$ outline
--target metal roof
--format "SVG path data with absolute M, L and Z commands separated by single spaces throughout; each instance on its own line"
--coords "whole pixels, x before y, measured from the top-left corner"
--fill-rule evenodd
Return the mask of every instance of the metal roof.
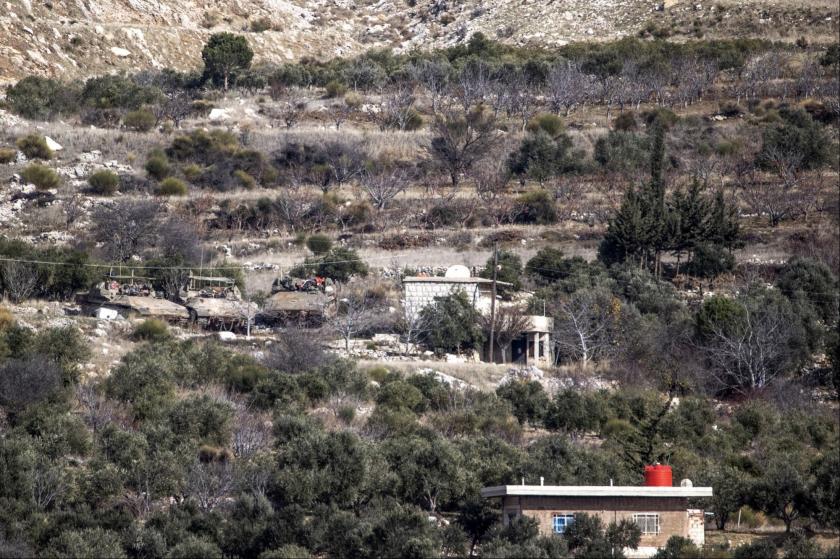
M 482 497 L 517 496 L 550 497 L 672 497 L 676 498 L 699 497 L 710 497 L 714 494 L 712 487 L 672 487 L 650 486 L 561 486 L 539 485 L 508 485 L 502 486 L 484 487 L 480 492 Z

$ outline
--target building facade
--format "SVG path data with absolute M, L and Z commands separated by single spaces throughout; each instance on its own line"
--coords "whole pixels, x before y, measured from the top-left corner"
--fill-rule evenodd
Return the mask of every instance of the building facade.
M 542 535 L 562 535 L 567 527 L 573 523 L 576 515 L 583 513 L 601 518 L 605 526 L 625 519 L 633 521 L 640 527 L 642 534 L 638 550 L 624 549 L 626 557 L 650 557 L 660 548 L 665 546 L 670 537 L 675 535 L 688 538 L 701 547 L 704 542 L 704 510 L 689 507 L 689 498 L 712 497 L 712 487 L 690 487 L 689 481 L 686 486 L 676 487 L 624 486 L 548 486 L 521 485 L 489 487 L 482 489 L 481 495 L 486 498 L 500 498 L 504 525 L 524 514 L 537 520 Z
M 443 277 L 421 276 L 403 277 L 403 305 L 407 323 L 414 323 L 424 308 L 434 304 L 436 299 L 463 292 L 476 310 L 481 314 L 486 316 L 490 315 L 493 297 L 492 280 L 484 278 L 471 276 L 469 269 L 463 266 L 452 266 Z M 481 353 L 482 360 L 494 362 L 508 362 L 525 365 L 548 366 L 553 365 L 553 356 L 551 336 L 553 329 L 553 319 L 549 317 L 534 315 L 528 317 L 528 325 L 504 352 L 497 346 L 492 353 L 488 342 Z M 496 299 L 497 309 L 510 305 L 524 306 L 521 298 L 531 295 L 519 292 L 519 299 L 513 302 Z M 497 289 L 510 289 L 512 285 L 505 282 L 497 281 Z

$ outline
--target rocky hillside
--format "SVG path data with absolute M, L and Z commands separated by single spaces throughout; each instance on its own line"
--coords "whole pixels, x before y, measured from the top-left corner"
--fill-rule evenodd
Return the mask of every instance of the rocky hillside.
M 389 46 L 399 50 L 455 44 L 477 31 L 510 43 L 558 44 L 579 40 L 606 40 L 628 35 L 649 35 L 679 37 L 756 36 L 792 42 L 803 36 L 813 43 L 833 41 L 838 31 L 838 8 L 833 0 L 737 2 L 722 0 L 710 4 L 697 0 L 492 0 L 166 0 L 7 0 L 0 4 L 0 83 L 8 83 L 30 74 L 67 77 L 84 76 L 115 70 L 160 67 L 188 68 L 198 66 L 200 49 L 209 34 L 223 30 L 247 32 L 260 62 L 291 60 L 304 56 L 328 57 L 352 54 L 377 46 Z

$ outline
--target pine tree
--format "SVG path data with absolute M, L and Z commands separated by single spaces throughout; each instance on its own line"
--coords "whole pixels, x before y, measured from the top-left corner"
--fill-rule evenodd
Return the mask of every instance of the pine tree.
M 712 230 L 711 217 L 711 203 L 702 193 L 703 189 L 699 181 L 694 180 L 685 192 L 679 190 L 673 194 L 671 204 L 676 215 L 680 226 L 677 236 L 673 240 L 671 249 L 677 258 L 677 274 L 679 270 L 679 263 L 683 252 L 688 252 L 688 261 L 691 261 L 694 249 L 699 244 L 708 241 Z
M 643 216 L 643 209 L 640 198 L 635 189 L 631 187 L 626 193 L 620 209 L 610 222 L 604 238 L 599 246 L 599 258 L 607 265 L 633 259 L 641 266 L 647 249 L 649 232 Z
M 723 192 L 720 190 L 716 193 L 710 214 L 708 235 L 707 240 L 711 242 L 725 247 L 731 251 L 735 248 L 742 246 L 740 239 L 740 231 L 737 212 L 737 208 L 733 205 L 728 205 L 725 200 Z

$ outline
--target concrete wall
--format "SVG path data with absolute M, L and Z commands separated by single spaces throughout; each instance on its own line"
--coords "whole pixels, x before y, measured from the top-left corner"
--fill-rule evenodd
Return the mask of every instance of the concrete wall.
M 686 498 L 617 497 L 611 498 L 549 497 L 526 497 L 508 496 L 503 498 L 503 522 L 508 523 L 510 514 L 523 514 L 534 518 L 538 521 L 540 532 L 545 535 L 553 535 L 553 515 L 558 514 L 585 513 L 600 517 L 605 525 L 625 519 L 633 521 L 633 513 L 659 513 L 660 534 L 642 534 L 640 548 L 650 549 L 663 547 L 672 535 L 687 537 L 697 534 L 697 511 L 692 510 L 694 522 L 693 530 L 689 530 L 689 512 Z M 698 516 L 702 521 L 702 510 Z M 646 551 L 638 555 L 648 555 Z

